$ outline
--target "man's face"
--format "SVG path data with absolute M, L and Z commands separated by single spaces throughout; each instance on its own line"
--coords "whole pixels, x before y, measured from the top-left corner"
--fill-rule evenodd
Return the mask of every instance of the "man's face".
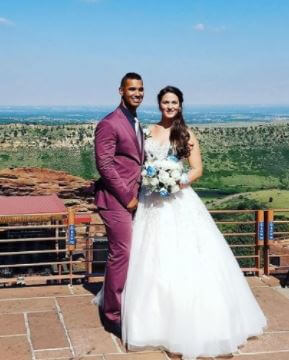
M 124 86 L 119 89 L 120 94 L 124 103 L 127 107 L 134 108 L 136 109 L 141 103 L 143 99 L 144 93 L 143 83 L 142 80 L 132 79 L 127 79 Z

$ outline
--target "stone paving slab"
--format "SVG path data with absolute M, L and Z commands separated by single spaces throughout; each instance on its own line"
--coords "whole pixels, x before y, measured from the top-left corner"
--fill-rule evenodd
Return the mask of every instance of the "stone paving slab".
M 102 356 L 93 356 L 85 357 L 87 356 L 82 356 L 80 357 L 74 357 L 73 360 L 104 360 L 104 357 Z M 71 360 L 71 358 L 67 359 L 61 359 L 64 360 Z
M 31 360 L 32 358 L 30 347 L 30 346 L 26 337 L 24 336 L 14 336 L 12 337 L 0 337 L 0 353 L 1 359 L 10 360 Z
M 283 350 L 289 351 L 289 332 L 280 332 L 278 333 L 266 333 L 259 337 L 250 339 L 240 350 L 240 353 L 249 353 L 266 352 L 271 352 Z
M 275 288 L 276 291 L 286 298 L 289 299 L 289 288 Z
M 32 345 L 35 350 L 40 349 L 48 349 L 70 347 L 63 327 L 58 316 L 55 312 L 47 312 L 44 317 L 42 313 L 34 313 L 28 314 L 28 321 L 30 329 Z
M 5 315 L 0 315 L 0 336 L 7 335 L 17 335 L 22 334 L 26 335 L 26 330 L 25 325 L 24 318 L 23 314 L 3 314 Z
M 86 329 L 74 329 L 69 331 L 69 334 L 76 356 L 87 355 L 97 355 L 105 353 L 119 353 L 120 351 L 115 341 L 114 340 L 112 335 L 102 329 L 104 328 L 88 328 Z
M 66 326 L 69 330 L 81 328 L 97 328 L 102 326 L 99 318 L 99 314 L 98 307 L 91 303 L 93 296 L 78 296 L 72 297 L 57 298 L 57 301 L 61 309 L 65 322 Z
M 122 354 L 104 355 L 104 359 L 107 360 L 167 360 L 167 358 L 164 353 L 160 352 L 155 352 L 151 353 L 138 353 Z
M 276 331 L 289 330 L 289 303 L 287 299 L 279 293 L 272 288 L 268 287 L 262 288 L 254 288 L 252 289 L 254 293 L 268 320 L 268 329 L 265 331 Z
M 85 285 L 76 285 L 72 287 L 65 285 L 57 285 L 17 288 L 0 288 L 0 360 L 43 360 L 180 360 L 179 356 L 158 351 L 132 352 L 127 352 L 118 339 L 114 336 L 104 331 L 99 319 L 98 308 L 90 302 L 99 287 L 100 289 L 100 284 L 89 284 Z M 249 340 L 236 355 L 216 358 L 197 358 L 207 360 L 221 359 L 246 360 L 289 360 L 289 289 L 282 289 L 276 286 L 275 280 L 262 277 L 258 278 L 251 277 L 246 278 L 269 321 L 269 326 L 264 335 Z
M 55 309 L 55 304 L 54 299 L 50 298 L 40 298 L 36 299 L 32 299 L 10 300 L 6 300 L 0 301 L 0 314 L 15 313 L 33 312 L 37 311 L 39 312 L 50 311 L 54 311 Z M 0 291 L 1 293 L 1 288 Z
M 289 352 L 276 352 L 274 353 L 269 353 L 255 354 L 234 356 L 233 359 L 231 356 L 231 359 L 236 360 L 288 360 L 289 358 Z M 228 356 L 227 358 L 223 357 L 219 357 L 215 359 L 222 360 L 228 360 Z
M 62 350 L 56 349 L 58 350 L 49 350 L 39 351 L 35 351 L 35 356 L 36 360 L 51 360 L 59 358 L 67 358 L 72 359 L 73 357 L 73 355 L 70 349 L 60 349 Z
M 27 286 L 28 287 L 6 288 L 1 288 L 0 291 L 0 299 L 9 299 L 39 297 L 59 296 L 62 295 L 71 295 L 71 293 L 70 288 L 66 285 L 51 285 L 49 286 L 35 286 L 31 287 Z
M 166 353 L 167 358 L 169 358 L 171 360 L 181 360 L 181 355 L 173 355 L 169 353 Z M 196 359 L 201 360 L 213 360 L 216 358 L 210 357 L 199 357 Z M 231 359 L 233 358 L 231 357 L 230 357 Z
M 262 287 L 266 286 L 260 277 L 246 277 L 246 279 L 248 283 L 251 288 L 254 287 Z
M 272 287 L 280 286 L 280 281 L 276 278 L 272 276 L 267 276 L 263 275 L 261 279 L 264 284 L 269 286 Z

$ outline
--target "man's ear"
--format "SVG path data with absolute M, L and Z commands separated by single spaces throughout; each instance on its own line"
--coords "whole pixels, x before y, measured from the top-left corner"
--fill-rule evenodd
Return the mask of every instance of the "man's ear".
M 123 95 L 123 88 L 121 86 L 119 89 L 119 93 L 122 97 Z

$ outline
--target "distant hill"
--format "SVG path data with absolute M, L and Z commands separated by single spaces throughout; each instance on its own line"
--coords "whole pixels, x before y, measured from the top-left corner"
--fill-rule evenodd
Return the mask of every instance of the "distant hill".
M 281 124 L 260 124 L 245 126 L 209 126 L 191 127 L 200 141 L 204 165 L 204 175 L 194 186 L 203 198 L 208 201 L 234 193 L 267 189 L 287 189 L 289 185 L 289 123 Z M 42 167 L 65 171 L 73 175 L 81 176 L 87 180 L 98 176 L 95 166 L 93 151 L 93 136 L 95 124 L 73 125 L 55 125 L 51 126 L 41 125 L 9 124 L 11 125 L 0 125 L 0 169 L 12 167 Z

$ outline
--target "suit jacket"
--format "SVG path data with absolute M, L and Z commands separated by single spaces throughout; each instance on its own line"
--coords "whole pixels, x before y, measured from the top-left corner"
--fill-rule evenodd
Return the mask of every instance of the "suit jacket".
M 98 208 L 114 210 L 124 210 L 135 195 L 137 198 L 141 180 L 141 169 L 144 159 L 143 140 L 140 148 L 135 131 L 120 108 L 118 107 L 115 111 L 108 115 L 100 121 L 95 130 L 95 154 L 96 166 L 102 178 L 96 182 L 95 204 Z

